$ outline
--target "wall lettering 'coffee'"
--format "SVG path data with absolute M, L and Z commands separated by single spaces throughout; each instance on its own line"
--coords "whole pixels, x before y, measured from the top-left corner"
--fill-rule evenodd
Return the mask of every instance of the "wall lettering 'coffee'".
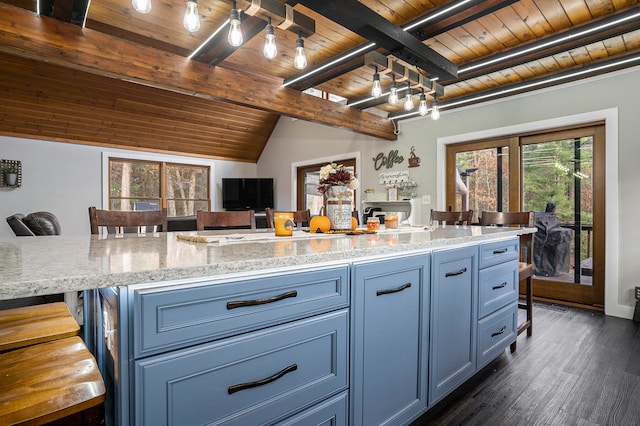
M 391 150 L 386 157 L 381 151 L 375 158 L 373 158 L 375 170 L 379 170 L 382 166 L 386 166 L 387 170 L 388 169 L 392 168 L 394 164 L 399 164 L 404 161 L 404 157 L 398 154 L 398 150 Z

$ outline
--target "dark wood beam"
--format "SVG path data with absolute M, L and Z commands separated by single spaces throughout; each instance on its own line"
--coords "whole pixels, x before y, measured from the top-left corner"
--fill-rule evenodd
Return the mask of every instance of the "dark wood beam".
M 223 28 L 202 48 L 200 53 L 193 59 L 212 65 L 218 65 L 234 52 L 237 48 L 230 45 L 227 41 L 228 31 L 229 26 L 228 24 Z M 241 24 L 244 42 L 244 44 L 260 33 L 264 31 L 265 26 L 265 22 L 257 18 L 249 16 L 244 16 Z
M 270 79 L 263 79 L 209 65 L 86 29 L 51 18 L 37 17 L 34 13 L 8 5 L 0 3 L 0 51 L 10 54 L 39 60 L 100 75 L 136 82 L 154 87 L 199 97 L 219 100 L 305 120 L 350 129 L 356 132 L 389 140 L 397 140 L 391 121 L 381 117 L 284 87 Z
M 415 37 L 396 25 L 387 20 L 356 0 L 301 0 L 300 3 L 319 13 L 368 40 L 375 42 L 377 46 L 387 49 L 396 57 L 427 72 L 433 78 L 437 77 L 443 80 L 457 77 L 457 65 L 428 47 Z

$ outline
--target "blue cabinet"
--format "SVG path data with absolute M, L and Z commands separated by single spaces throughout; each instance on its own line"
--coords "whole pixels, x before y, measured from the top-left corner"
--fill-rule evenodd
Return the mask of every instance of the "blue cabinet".
M 351 377 L 352 425 L 392 425 L 405 424 L 425 411 L 427 406 L 427 375 L 429 296 L 429 255 L 425 253 L 381 261 L 357 263 L 353 266 L 352 281 L 352 334 Z
M 434 252 L 431 279 L 431 321 L 429 375 L 429 404 L 433 405 L 473 375 L 476 370 L 477 301 L 478 297 L 477 277 L 478 263 L 478 246 L 472 246 Z

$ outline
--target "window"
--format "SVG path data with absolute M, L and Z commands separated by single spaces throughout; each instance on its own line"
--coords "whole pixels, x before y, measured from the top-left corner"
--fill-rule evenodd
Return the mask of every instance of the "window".
M 210 210 L 210 166 L 115 158 L 109 158 L 109 209 L 126 211 L 155 210 L 166 208 L 169 217 L 195 215 L 198 210 Z

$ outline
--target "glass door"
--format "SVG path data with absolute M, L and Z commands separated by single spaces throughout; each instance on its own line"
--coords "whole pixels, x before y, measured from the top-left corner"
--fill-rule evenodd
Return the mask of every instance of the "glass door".
M 538 299 L 603 308 L 604 298 L 604 125 L 594 125 L 581 128 L 553 131 L 545 133 L 452 145 L 447 147 L 447 208 L 453 210 L 474 210 L 474 223 L 479 222 L 478 217 L 482 211 L 536 211 L 536 233 L 534 243 L 534 294 Z

